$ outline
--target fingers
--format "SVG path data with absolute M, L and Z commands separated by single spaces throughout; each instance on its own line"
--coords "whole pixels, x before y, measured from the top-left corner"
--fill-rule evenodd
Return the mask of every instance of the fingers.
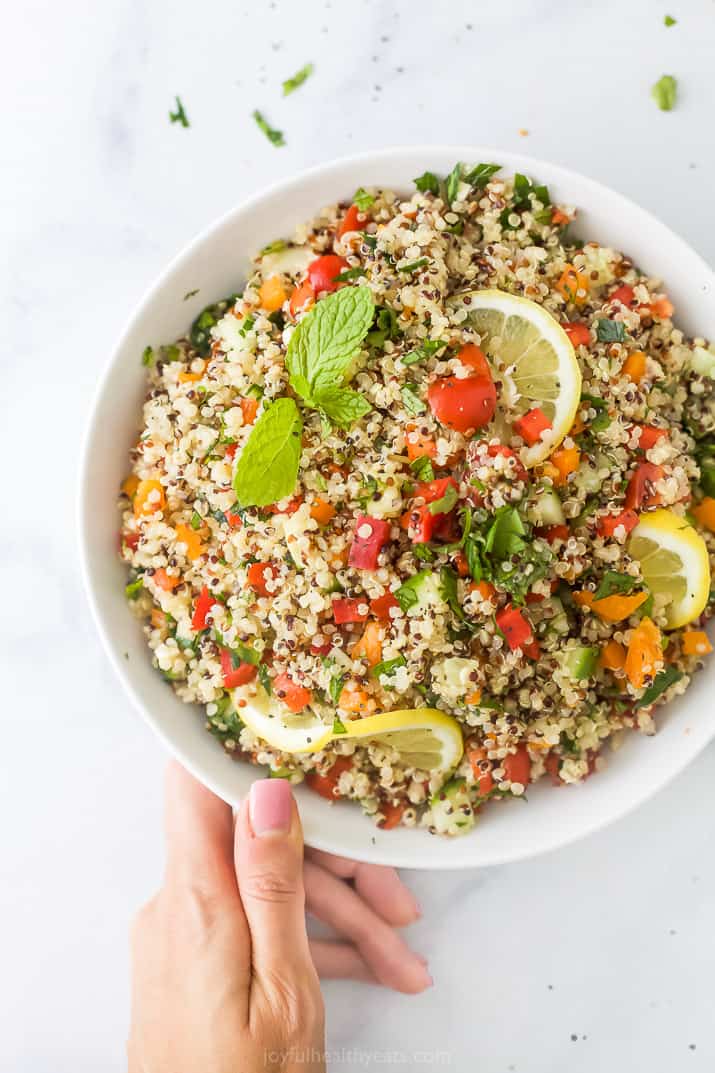
M 237 889 L 233 859 L 233 820 L 231 807 L 203 786 L 176 762 L 172 761 L 167 770 L 165 785 L 165 820 L 167 851 L 167 882 L 199 887 L 208 893 L 217 895 L 236 894 Z
M 239 889 L 251 935 L 253 965 L 257 973 L 265 978 L 303 977 L 313 983 L 315 974 L 310 956 L 304 913 L 305 899 L 303 881 L 303 840 L 300 822 L 289 783 L 281 779 L 262 779 L 252 784 L 248 800 L 243 803 L 236 822 L 235 862 Z
M 336 941 L 311 939 L 310 944 L 311 953 L 316 970 L 322 979 L 350 979 L 374 983 L 378 982 L 357 950 L 353 945 Z
M 396 870 L 392 868 L 356 862 L 320 851 L 310 849 L 308 853 L 309 859 L 341 878 L 353 878 L 356 891 L 370 907 L 392 926 L 401 927 L 412 923 L 421 916 L 421 910 L 415 898 L 400 878 Z
M 310 860 L 305 863 L 306 903 L 309 912 L 355 943 L 358 951 L 377 980 L 385 986 L 407 993 L 418 993 L 431 985 L 432 981 L 422 959 L 411 951 L 399 934 L 364 903 L 357 892 Z

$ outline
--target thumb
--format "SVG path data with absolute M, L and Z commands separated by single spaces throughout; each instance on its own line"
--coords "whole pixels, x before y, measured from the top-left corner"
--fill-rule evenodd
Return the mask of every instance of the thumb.
M 283 779 L 263 779 L 252 783 L 248 799 L 243 803 L 236 822 L 235 858 L 239 889 L 251 935 L 252 959 L 256 973 L 266 981 L 285 977 L 309 979 L 315 976 L 306 933 L 303 878 L 303 839 L 300 821 L 289 782 Z

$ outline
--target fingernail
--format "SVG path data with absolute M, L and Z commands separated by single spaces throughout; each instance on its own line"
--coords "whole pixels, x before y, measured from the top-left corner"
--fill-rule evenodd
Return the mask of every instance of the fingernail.
M 283 779 L 261 779 L 251 785 L 249 797 L 249 814 L 251 826 L 255 835 L 260 836 L 270 833 L 286 833 L 290 830 L 292 810 L 292 795 L 290 783 Z

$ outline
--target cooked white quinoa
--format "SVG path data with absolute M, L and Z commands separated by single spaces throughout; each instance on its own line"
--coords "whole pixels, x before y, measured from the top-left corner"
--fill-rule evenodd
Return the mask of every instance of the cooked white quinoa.
M 144 354 L 149 374 L 142 429 L 122 493 L 122 556 L 131 570 L 128 592 L 160 670 L 183 701 L 204 706 L 208 728 L 230 753 L 300 782 L 306 774 L 317 790 L 356 800 L 378 823 L 434 826 L 441 781 L 404 766 L 387 748 L 337 740 L 323 752 L 295 756 L 274 751 L 243 725 L 226 689 L 220 650 L 252 651 L 261 662 L 255 687 L 286 674 L 329 725 L 376 712 L 432 706 L 456 717 L 467 745 L 458 772 L 464 814 L 479 810 L 485 799 L 515 796 L 547 772 L 557 783 L 578 783 L 602 763 L 600 750 L 628 727 L 654 733 L 653 681 L 667 685 L 654 700 L 660 703 L 685 690 L 701 654 L 684 655 L 682 629 L 667 633 L 659 598 L 618 623 L 604 621 L 572 597 L 596 591 L 607 571 L 631 575 L 635 589 L 643 589 L 638 564 L 627 556 L 625 527 L 604 537 L 602 519 L 623 512 L 626 486 L 643 462 L 661 467 L 644 500 L 684 514 L 713 489 L 715 406 L 705 363 L 714 359 L 705 339 L 687 339 L 673 324 L 663 285 L 616 251 L 572 238 L 574 208 L 550 206 L 545 189 L 494 175 L 483 185 L 452 181 L 449 204 L 444 183 L 405 199 L 388 190 L 361 191 L 351 219 L 358 229 L 338 234 L 349 205 L 335 204 L 260 255 L 243 293 L 205 311 L 184 339 Z M 584 326 L 573 339 L 583 378 L 583 405 L 564 449 L 578 448 L 578 468 L 562 481 L 549 463 L 525 473 L 514 458 L 488 449 L 501 443 L 519 454 L 524 442 L 513 434 L 499 442 L 488 424 L 470 438 L 439 423 L 427 402 L 427 387 L 441 377 L 470 375 L 458 356 L 461 346 L 481 343 L 463 309 L 450 308 L 448 298 L 459 291 L 497 288 L 542 304 L 558 322 Z M 346 286 L 369 286 L 378 314 L 349 385 L 373 407 L 347 431 L 329 426 L 314 409 L 305 408 L 299 475 L 293 495 L 269 508 L 239 508 L 232 475 L 255 420 L 278 397 L 293 396 L 285 361 L 288 339 L 308 310 L 297 311 L 308 265 L 327 253 L 345 258 Z M 560 656 L 566 646 L 628 645 L 645 614 L 662 631 L 665 656 L 637 689 L 622 670 L 596 663 L 582 680 L 567 674 Z M 525 521 L 528 546 L 492 573 L 493 590 L 469 576 L 459 544 L 467 509 L 474 532 L 485 531 L 499 511 L 514 508 Z M 417 540 L 411 514 L 425 502 L 422 480 L 454 478 L 457 501 L 430 542 Z M 425 569 L 452 585 L 452 596 L 406 610 L 396 600 L 377 617 L 371 604 Z M 372 570 L 348 566 L 349 551 L 362 516 L 387 521 L 390 533 Z M 538 648 L 511 650 L 494 617 L 511 604 L 530 625 Z M 530 524 L 529 505 L 545 491 L 557 493 L 568 529 L 559 534 Z M 380 662 L 399 661 L 378 675 L 355 646 L 370 622 L 379 622 Z M 335 599 L 352 601 L 361 622 L 335 623 Z M 216 599 L 200 629 L 191 623 L 203 589 Z M 640 383 L 622 371 L 633 351 L 646 355 Z M 648 450 L 640 450 L 641 425 L 665 431 Z M 257 563 L 273 567 L 256 592 L 248 571 Z M 575 270 L 579 290 L 565 293 L 564 274 Z M 623 325 L 603 342 L 602 321 Z M 705 524 L 702 528 L 713 562 L 715 539 Z M 425 352 L 425 339 L 445 345 Z

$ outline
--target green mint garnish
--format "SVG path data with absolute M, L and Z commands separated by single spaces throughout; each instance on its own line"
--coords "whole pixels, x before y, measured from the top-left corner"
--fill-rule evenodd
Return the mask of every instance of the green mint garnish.
M 439 179 L 433 172 L 425 171 L 422 175 L 414 179 L 414 183 L 418 191 L 425 193 L 429 192 L 436 196 L 439 194 L 440 184 Z
M 314 72 L 314 64 L 308 63 L 291 77 L 282 82 L 283 96 L 286 96 L 298 89 L 308 78 Z
M 622 322 L 605 319 L 599 319 L 597 322 L 597 337 L 600 342 L 623 342 L 626 338 L 626 330 L 625 326 Z
M 663 75 L 652 87 L 651 94 L 660 109 L 664 111 L 668 111 L 672 110 L 676 102 L 677 90 L 677 81 L 672 75 Z
M 301 451 L 302 420 L 295 400 L 288 398 L 280 398 L 275 401 L 257 420 L 241 453 L 234 474 L 233 485 L 238 501 L 242 507 L 268 505 L 289 496 L 295 488 Z
M 187 128 L 191 126 L 180 98 L 176 95 L 175 99 L 176 103 L 176 110 L 168 112 L 171 123 L 180 123 L 182 127 Z
M 285 145 L 285 140 L 283 132 L 271 127 L 267 120 L 259 110 L 255 110 L 252 114 L 256 123 L 259 128 L 273 145 L 277 147 L 281 147 Z
M 417 386 L 408 382 L 401 389 L 401 395 L 404 406 L 408 413 L 414 416 L 426 412 L 427 407 L 423 400 L 419 396 Z
M 373 205 L 375 201 L 375 197 L 367 192 L 363 187 L 359 187 L 356 191 L 353 197 L 353 202 L 361 213 L 365 213 L 369 207 Z

